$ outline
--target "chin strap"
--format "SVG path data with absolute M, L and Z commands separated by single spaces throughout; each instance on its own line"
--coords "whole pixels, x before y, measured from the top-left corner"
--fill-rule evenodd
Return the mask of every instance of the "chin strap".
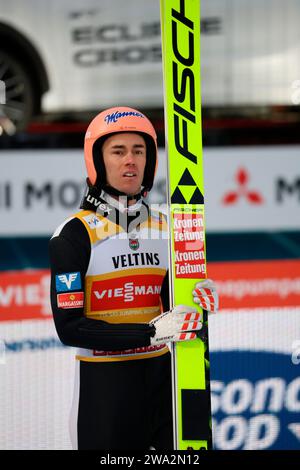
M 87 179 L 87 188 L 80 205 L 80 208 L 86 210 L 91 210 L 96 211 L 100 209 L 102 213 L 109 212 L 108 207 L 109 205 L 117 209 L 121 212 L 125 211 L 130 212 L 138 209 L 138 208 L 142 203 L 142 199 L 146 193 L 144 190 L 136 195 L 127 195 L 111 187 L 107 186 L 102 189 L 91 185 Z M 133 205 L 129 205 L 129 202 L 134 200 L 137 202 Z
M 128 202 L 134 200 L 138 201 L 142 196 L 144 192 L 145 191 L 142 191 L 134 195 L 127 195 L 127 194 L 116 189 L 108 185 L 105 185 L 103 188 L 104 191 L 108 194 L 112 196 L 120 197 L 124 198 L 126 197 Z

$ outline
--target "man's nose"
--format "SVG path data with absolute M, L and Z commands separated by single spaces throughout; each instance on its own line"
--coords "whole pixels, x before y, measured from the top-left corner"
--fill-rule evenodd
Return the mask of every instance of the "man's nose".
M 132 151 L 128 151 L 125 157 L 125 160 L 126 164 L 133 164 L 135 163 L 135 159 Z

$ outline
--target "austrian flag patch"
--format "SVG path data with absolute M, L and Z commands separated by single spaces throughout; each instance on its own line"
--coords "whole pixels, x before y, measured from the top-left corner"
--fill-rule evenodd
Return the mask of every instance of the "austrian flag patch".
M 58 294 L 57 297 L 57 303 L 58 307 L 63 309 L 74 308 L 82 308 L 84 305 L 84 292 L 71 292 L 73 293 L 68 293 Z

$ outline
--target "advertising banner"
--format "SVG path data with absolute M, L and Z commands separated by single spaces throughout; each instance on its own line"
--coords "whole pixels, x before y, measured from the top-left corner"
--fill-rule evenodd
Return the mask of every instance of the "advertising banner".
M 214 448 L 229 450 L 256 449 L 300 449 L 300 280 L 300 260 L 278 260 L 270 261 L 208 263 L 208 275 L 215 280 L 220 297 L 220 312 L 209 317 L 209 329 Z M 46 270 L 26 270 L 0 273 L 0 382 L 5 385 L 0 389 L 0 419 L 5 425 L 0 427 L 0 449 L 70 449 L 68 430 L 69 409 L 72 398 L 73 376 L 75 349 L 62 345 L 56 333 L 50 307 L 50 272 Z M 47 421 L 47 433 L 39 431 Z
M 300 449 L 300 279 L 300 260 L 274 260 L 242 262 L 210 263 L 208 267 L 209 274 L 216 282 L 220 298 L 220 313 L 209 318 L 211 378 L 214 445 L 216 449 L 231 450 L 259 450 L 268 449 L 285 450 Z
M 221 232 L 275 230 L 300 229 L 300 148 L 295 146 L 271 146 L 269 147 L 242 147 L 211 149 L 206 149 L 204 154 L 207 174 L 207 186 L 206 190 L 207 208 L 207 226 L 210 231 Z
M 269 147 L 204 148 L 205 191 L 207 212 L 206 222 L 207 232 L 235 232 L 275 230 L 300 230 L 300 167 L 299 163 L 300 147 L 296 146 Z M 2 151 L 1 158 L 2 170 L 0 176 L 0 214 L 2 221 L 0 228 L 0 236 L 33 235 L 49 236 L 68 217 L 78 211 L 85 186 L 86 171 L 84 165 L 82 150 L 40 151 Z M 157 209 L 165 210 L 166 197 L 165 184 L 166 165 L 164 149 L 160 149 L 158 169 L 154 186 L 148 198 L 150 204 L 158 204 Z
M 28 319 L 48 319 L 52 314 L 50 304 L 50 274 L 49 270 L 25 270 L 23 271 L 0 272 L 0 322 L 5 321 L 18 321 Z
M 248 311 L 216 315 L 210 318 L 210 352 L 213 425 L 214 445 L 215 449 L 230 450 L 300 450 L 300 307 L 283 311 L 280 309 Z
M 293 260 L 272 260 L 228 262 L 224 263 L 214 262 L 209 264 L 208 271 L 209 275 L 216 283 L 220 299 L 220 308 L 222 312 L 229 312 L 234 309 L 252 309 L 266 307 L 300 307 L 300 259 Z

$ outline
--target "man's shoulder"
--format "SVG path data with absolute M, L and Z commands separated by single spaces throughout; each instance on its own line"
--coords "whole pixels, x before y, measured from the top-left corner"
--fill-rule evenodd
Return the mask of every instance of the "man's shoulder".
M 108 238 L 117 234 L 124 230 L 114 221 L 110 220 L 103 215 L 90 210 L 81 210 L 66 220 L 57 228 L 52 237 L 62 237 L 67 238 L 71 241 L 76 239 L 79 240 L 83 238 L 88 239 L 91 245 L 94 245 Z
M 49 241 L 49 252 L 51 269 L 62 273 L 66 272 L 79 271 L 86 272 L 89 263 L 91 251 L 91 244 L 89 234 L 85 226 L 77 215 L 76 213 L 66 219 L 63 223 L 58 226 L 53 235 Z
M 64 220 L 55 230 L 51 238 L 52 239 L 57 237 L 74 238 L 80 237 L 87 232 L 87 230 L 82 218 L 88 211 L 83 211 L 81 210 Z

